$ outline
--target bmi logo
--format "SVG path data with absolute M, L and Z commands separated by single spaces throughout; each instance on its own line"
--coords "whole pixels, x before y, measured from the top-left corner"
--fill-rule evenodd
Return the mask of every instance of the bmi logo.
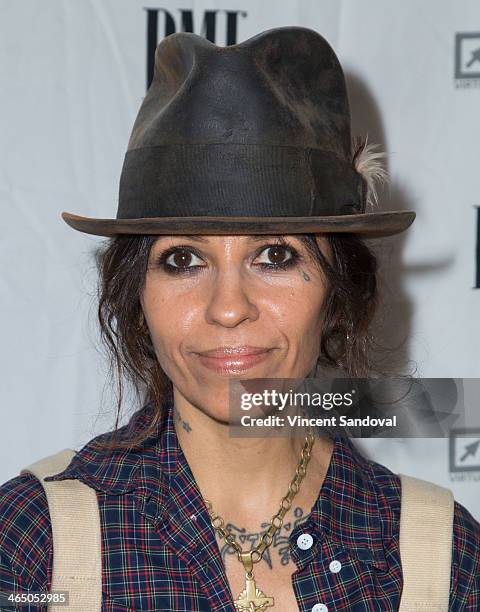
M 239 17 L 244 18 L 248 15 L 244 10 L 223 10 L 219 9 L 207 10 L 201 13 L 187 9 L 180 9 L 174 14 L 164 8 L 146 8 L 147 24 L 146 30 L 147 38 L 147 90 L 152 80 L 154 68 L 154 53 L 160 37 L 158 33 L 163 22 L 163 38 L 178 31 L 197 33 L 213 43 L 227 46 L 237 44 L 237 33 Z
M 451 429 L 449 439 L 449 453 L 450 473 L 453 480 L 466 480 L 469 475 L 471 479 L 477 480 L 480 473 L 480 428 L 464 428 L 460 429 Z
M 456 33 L 455 38 L 455 82 L 457 88 L 465 88 L 480 87 L 480 32 L 466 32 L 462 33 Z

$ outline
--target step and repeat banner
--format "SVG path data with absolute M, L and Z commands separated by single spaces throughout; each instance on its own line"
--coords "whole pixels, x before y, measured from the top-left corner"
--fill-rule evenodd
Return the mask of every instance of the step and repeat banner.
M 406 232 L 375 244 L 381 264 L 381 342 L 394 347 L 418 377 L 476 378 L 480 376 L 480 182 L 479 178 L 480 106 L 480 4 L 476 1 L 403 0 L 386 4 L 383 0 L 219 0 L 215 1 L 75 0 L 1 0 L 0 72 L 1 94 L 0 133 L 2 214 L 0 218 L 2 343 L 0 353 L 2 380 L 0 392 L 3 439 L 0 454 L 0 482 L 6 481 L 34 460 L 67 447 L 78 449 L 91 438 L 113 426 L 115 398 L 106 381 L 108 368 L 99 349 L 96 322 L 96 274 L 92 252 L 102 238 L 73 231 L 60 217 L 62 211 L 100 218 L 115 218 L 120 173 L 132 125 L 152 76 L 154 47 L 167 35 L 181 31 L 194 32 L 221 46 L 239 43 L 264 30 L 287 25 L 308 26 L 324 36 L 336 52 L 344 69 L 350 97 L 353 135 L 365 136 L 385 151 L 390 184 L 381 190 L 381 210 L 415 210 L 418 218 Z M 480 520 L 480 429 L 454 426 L 445 438 L 356 439 L 355 443 L 371 458 L 394 470 L 450 487 L 457 498 Z M 470 396 L 468 410 L 480 411 L 480 398 Z

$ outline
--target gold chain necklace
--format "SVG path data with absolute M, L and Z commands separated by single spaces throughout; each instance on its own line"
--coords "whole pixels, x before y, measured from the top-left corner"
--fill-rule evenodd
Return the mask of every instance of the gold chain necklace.
M 274 607 L 274 598 L 265 595 L 256 585 L 253 573 L 253 564 L 261 560 L 266 549 L 270 546 L 277 531 L 282 527 L 285 514 L 290 509 L 293 499 L 299 490 L 301 482 L 305 476 L 315 438 L 310 429 L 307 434 L 295 475 L 289 487 L 288 493 L 282 498 L 279 510 L 271 519 L 269 528 L 263 533 L 259 544 L 248 551 L 243 551 L 241 547 L 236 540 L 236 535 L 226 530 L 224 526 L 224 520 L 213 511 L 211 502 L 204 499 L 213 527 L 225 540 L 230 545 L 236 550 L 238 559 L 242 562 L 246 573 L 246 584 L 245 588 L 234 602 L 235 608 L 238 612 L 262 612 L 268 607 Z M 256 552 L 256 558 L 252 557 Z

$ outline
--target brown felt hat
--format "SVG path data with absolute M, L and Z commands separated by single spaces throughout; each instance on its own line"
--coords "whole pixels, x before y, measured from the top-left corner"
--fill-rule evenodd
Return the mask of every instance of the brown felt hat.
M 396 234 L 406 229 L 415 219 L 415 211 L 366 212 L 369 184 L 364 173 L 359 172 L 352 153 L 349 104 L 343 70 L 332 48 L 320 34 L 309 28 L 294 26 L 269 29 L 237 45 L 218 46 L 193 33 L 175 33 L 164 38 L 156 48 L 154 77 L 139 110 L 127 148 L 120 180 L 118 208 L 116 219 L 98 219 L 62 212 L 62 218 L 72 227 L 82 232 L 104 236 L 124 234 L 270 234 L 348 232 L 363 235 L 367 238 Z

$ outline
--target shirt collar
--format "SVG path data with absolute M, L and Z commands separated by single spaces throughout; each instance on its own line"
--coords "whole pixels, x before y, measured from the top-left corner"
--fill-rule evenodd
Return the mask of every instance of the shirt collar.
M 154 445 L 155 439 L 163 428 L 159 423 L 154 434 L 138 446 L 110 451 L 99 449 L 97 443 L 107 441 L 111 434 L 107 432 L 92 439 L 77 452 L 64 470 L 52 476 L 45 478 L 46 481 L 58 481 L 67 479 L 76 478 L 97 490 L 109 494 L 122 494 L 138 488 L 142 483 L 140 477 L 144 454 Z M 130 436 L 146 428 L 154 415 L 153 402 L 147 404 L 133 415 L 129 423 L 119 429 L 119 439 Z M 164 411 L 160 419 L 164 422 L 167 415 Z
M 173 495 L 180 503 L 185 503 L 184 511 L 189 512 L 188 499 L 192 496 L 171 490 L 172 482 L 187 487 L 197 487 L 178 441 L 174 423 L 173 401 L 170 396 L 164 403 L 160 419 L 153 433 L 141 445 L 127 449 L 116 449 L 108 453 L 95 447 L 95 441 L 106 438 L 110 433 L 99 435 L 86 444 L 72 459 L 66 469 L 44 480 L 51 481 L 77 478 L 93 488 L 108 494 L 122 494 L 136 489 L 147 500 L 155 498 L 160 519 Z M 372 470 L 372 464 L 354 445 L 349 436 L 334 436 L 334 448 L 329 467 L 317 500 L 309 517 L 311 523 L 326 537 L 336 544 L 351 551 L 355 557 L 382 570 L 388 567 L 385 557 L 381 518 L 380 497 Z M 122 436 L 129 432 L 134 433 L 146 428 L 154 415 L 154 405 L 151 401 L 134 414 L 129 423 L 119 430 Z

